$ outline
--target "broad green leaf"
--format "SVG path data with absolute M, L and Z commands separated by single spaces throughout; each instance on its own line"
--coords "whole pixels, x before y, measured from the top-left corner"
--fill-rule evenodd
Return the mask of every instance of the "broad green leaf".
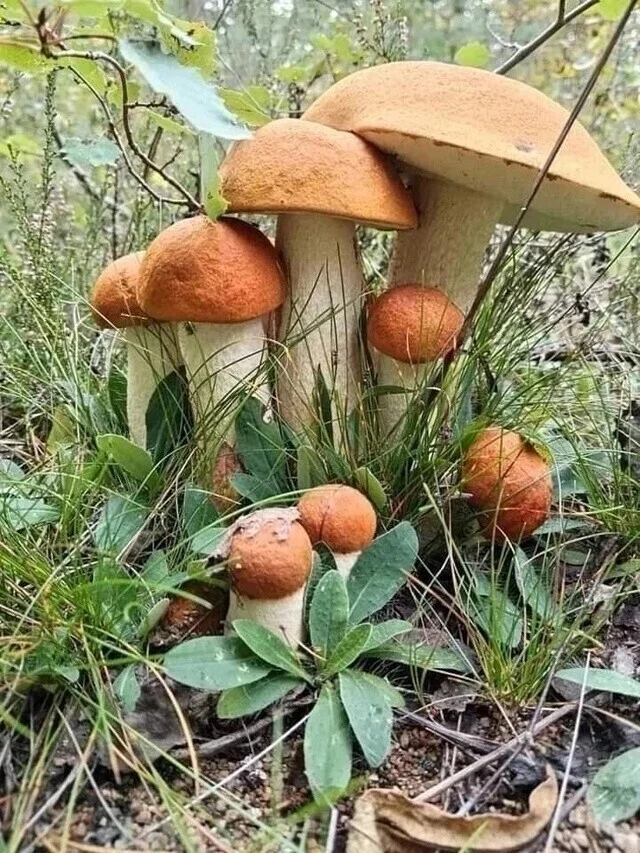
M 322 577 L 329 571 L 336 570 L 336 566 L 334 556 L 327 547 L 320 543 L 315 549 L 313 553 L 313 564 L 310 576 L 305 589 L 305 599 L 304 603 L 305 623 L 308 623 L 308 618 L 311 604 L 315 590 Z
M 72 11 L 80 17 L 101 18 L 106 15 L 109 11 L 120 11 L 124 5 L 124 0 L 60 0 L 60 4 Z
M 39 142 L 32 137 L 25 134 L 10 134 L 0 141 L 0 156 L 13 157 L 18 157 L 22 155 L 31 156 L 35 156 L 41 154 L 42 148 Z
M 154 91 L 166 95 L 182 115 L 197 131 L 221 138 L 230 140 L 248 138 L 251 134 L 247 128 L 239 124 L 234 116 L 227 109 L 219 96 L 215 86 L 204 79 L 197 69 L 184 66 L 175 57 L 165 54 L 156 44 L 121 40 L 119 44 L 120 51 L 125 61 L 133 65 Z
M 171 602 L 169 598 L 162 598 L 153 605 L 144 616 L 138 628 L 137 634 L 142 639 L 146 638 L 153 629 L 162 621 L 168 610 Z
M 365 673 L 357 670 L 358 673 L 365 678 L 375 686 L 377 690 L 383 692 L 386 696 L 392 708 L 403 708 L 406 704 L 402 693 L 385 678 L 369 673 Z M 354 672 L 354 670 L 348 670 L 348 672 Z
M 265 484 L 273 495 L 286 491 L 286 448 L 283 435 L 277 423 L 273 420 L 265 422 L 263 403 L 255 397 L 251 397 L 244 404 L 238 413 L 235 423 L 236 431 L 236 444 L 235 449 L 246 471 Z
M 140 575 L 141 579 L 146 583 L 151 586 L 164 582 L 170 573 L 170 568 L 166 553 L 164 550 L 158 550 L 151 553 L 147 559 Z
M 243 497 L 247 499 L 252 503 L 260 503 L 274 496 L 274 485 L 261 480 L 251 474 L 239 473 L 230 475 L 229 480 L 234 489 Z
M 393 716 L 392 708 L 386 691 L 382 691 L 374 680 L 369 678 L 366 673 L 348 670 L 339 674 L 340 697 L 353 732 L 369 765 L 373 767 L 379 766 L 387 755 L 390 747 Z
M 162 115 L 151 108 L 146 108 L 144 114 L 157 126 L 161 128 L 168 133 L 176 135 L 195 135 L 192 129 L 170 117 Z
M 462 653 L 454 649 L 429 646 L 425 644 L 412 644 L 392 641 L 364 653 L 366 658 L 396 662 L 426 670 L 441 670 L 455 672 L 467 673 L 471 671 L 471 666 Z
M 382 511 L 385 507 L 387 503 L 387 499 L 381 483 L 367 467 L 359 467 L 354 473 L 354 478 L 364 493 L 365 493 L 377 510 Z
M 207 526 L 197 531 L 191 540 L 191 550 L 195 553 L 206 556 L 210 556 L 214 555 L 226 534 L 227 529 L 214 523 Z
M 521 611 L 508 596 L 493 582 L 480 572 L 474 572 L 467 599 L 465 603 L 467 611 L 476 624 L 486 633 L 488 637 L 505 647 L 514 648 L 518 646 L 522 640 L 523 622 Z
M 146 523 L 150 511 L 145 507 L 141 506 L 128 497 L 113 495 L 107 501 L 103 508 L 94 530 L 93 535 L 95 545 L 100 551 L 118 553 L 124 549 L 139 533 Z
M 409 622 L 404 620 L 394 619 L 373 625 L 371 635 L 364 651 L 369 651 L 377 648 L 385 644 L 398 635 L 406 633 L 414 628 Z
M 485 68 L 489 65 L 490 59 L 490 53 L 488 48 L 483 42 L 473 41 L 461 46 L 456 52 L 454 56 L 454 60 L 457 64 L 467 66 L 478 68 Z
M 56 61 L 56 67 L 65 67 L 74 71 L 100 95 L 104 95 L 110 83 L 109 79 L 98 62 L 93 60 L 74 57 L 67 57 L 62 54 L 58 54 Z M 120 155 L 120 151 L 116 147 L 117 155 L 117 159 Z
M 301 444 L 297 449 L 297 481 L 298 489 L 305 491 L 317 486 L 325 483 L 327 479 L 321 460 L 315 450 L 307 445 Z
M 218 514 L 210 499 L 210 495 L 203 490 L 191 485 L 186 486 L 182 506 L 181 523 L 189 538 L 193 539 L 197 533 L 205 528 L 215 524 L 218 519 Z M 192 550 L 198 550 L 193 547 L 192 541 Z
M 369 640 L 372 632 L 372 626 L 368 624 L 359 624 L 352 628 L 337 645 L 329 656 L 323 668 L 323 677 L 329 677 L 345 669 L 361 655 Z
M 309 617 L 309 627 L 312 646 L 325 658 L 343 638 L 347 631 L 349 608 L 349 602 L 346 584 L 338 571 L 334 570 L 324 575 L 319 582 L 313 596 Z
M 219 160 L 214 137 L 207 134 L 201 133 L 198 138 L 200 161 L 201 196 L 207 216 L 212 220 L 216 220 L 226 211 L 228 204 L 221 191 L 221 183 L 218 171 Z
M 521 594 L 527 605 L 539 616 L 543 619 L 551 619 L 555 613 L 555 609 L 551 593 L 546 583 L 546 578 L 543 574 L 543 569 L 538 568 L 533 560 L 521 549 L 517 548 L 514 553 L 514 566 L 516 581 Z
M 301 666 L 297 656 L 293 650 L 277 636 L 255 621 L 243 619 L 233 621 L 233 628 L 238 636 L 252 652 L 264 661 L 294 676 L 309 681 L 309 676 Z
M 322 688 L 317 702 L 306 724 L 304 739 L 304 751 L 305 773 L 316 802 L 324 806 L 332 805 L 344 792 L 350 780 L 352 761 L 352 739 L 349 723 L 339 697 L 334 687 L 325 684 Z
M 394 528 L 378 537 L 362 553 L 355 564 L 347 582 L 350 604 L 350 623 L 356 624 L 383 607 L 403 585 L 407 576 L 413 569 L 418 552 L 418 539 L 413 527 L 407 522 L 402 522 Z
M 563 669 L 557 672 L 554 677 L 582 685 L 586 682 L 586 689 L 610 692 L 640 699 L 640 681 L 613 670 L 589 668 L 585 678 L 585 667 Z
M 293 689 L 303 684 L 301 680 L 293 676 L 282 673 L 273 673 L 260 680 L 250 684 L 229 689 L 223 692 L 218 701 L 217 708 L 217 716 L 222 719 L 232 719 L 257 713 L 282 698 Z
M 192 429 L 192 414 L 184 368 L 171 372 L 159 382 L 149 402 L 145 418 L 147 431 L 147 448 L 151 453 L 155 464 L 172 458 L 175 450 L 188 444 Z
M 257 681 L 270 673 L 271 667 L 258 659 L 240 639 L 229 637 L 207 636 L 189 640 L 170 650 L 165 656 L 164 667 L 166 674 L 178 682 L 197 689 L 208 690 L 224 690 Z
M 270 110 L 272 106 L 272 96 L 267 87 L 257 85 L 248 87 L 242 91 L 230 89 L 220 89 L 220 95 L 228 109 L 247 125 L 253 127 L 259 127 L 271 121 Z
M 117 145 L 107 138 L 97 139 L 89 139 L 69 138 L 64 141 L 63 151 L 69 161 L 83 169 L 108 165 L 114 165 L 119 160 L 121 153 Z
M 134 711 L 141 694 L 141 688 L 136 675 L 136 669 L 134 665 L 129 665 L 123 669 L 113 683 L 113 689 L 121 704 L 125 711 L 130 712 Z
M 640 809 L 640 746 L 622 753 L 599 769 L 592 781 L 587 793 L 587 800 L 597 822 L 601 824 L 613 824 L 633 818 Z
M 0 485 L 5 479 L 11 486 L 15 485 L 15 480 L 21 480 L 25 478 L 25 472 L 17 463 L 10 459 L 6 458 L 0 458 Z
M 593 11 L 598 14 L 607 21 L 614 21 L 620 18 L 628 5 L 628 0 L 601 0 L 595 7 Z
M 19 42 L 5 41 L 0 41 L 0 65 L 8 65 L 16 70 L 34 73 L 42 72 L 47 70 L 52 67 L 52 60 L 48 60 L 42 55 L 38 46 Z
M 154 469 L 153 460 L 149 452 L 135 444 L 123 436 L 115 434 L 104 434 L 96 437 L 96 446 L 112 460 L 137 481 L 142 482 L 153 479 L 153 485 L 159 485 L 159 479 Z
M 159 30 L 163 49 L 169 53 L 174 55 L 182 65 L 192 67 L 198 70 L 206 80 L 210 79 L 217 65 L 216 39 L 215 32 L 202 21 L 194 22 L 171 17 L 160 12 L 157 26 Z
M 60 517 L 60 510 L 56 507 L 50 505 L 40 498 L 8 494 L 0 499 L 0 518 L 15 531 L 20 531 L 30 528 L 55 523 Z

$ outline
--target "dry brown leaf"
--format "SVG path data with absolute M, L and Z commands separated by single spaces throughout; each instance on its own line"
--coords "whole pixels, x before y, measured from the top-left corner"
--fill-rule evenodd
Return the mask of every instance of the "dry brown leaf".
M 449 851 L 474 851 L 478 853 L 506 853 L 519 850 L 533 842 L 550 821 L 557 803 L 558 789 L 556 777 L 551 767 L 547 765 L 547 777 L 530 795 L 528 813 L 521 815 L 487 813 L 470 816 L 454 816 L 429 803 L 416 803 L 399 792 L 383 789 L 371 789 L 358 798 L 349 834 L 347 853 L 422 853 L 434 849 Z

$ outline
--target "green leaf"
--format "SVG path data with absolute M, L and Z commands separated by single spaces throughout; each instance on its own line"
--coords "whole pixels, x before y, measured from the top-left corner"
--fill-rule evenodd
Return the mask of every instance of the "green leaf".
M 94 542 L 97 549 L 104 552 L 119 553 L 136 537 L 146 523 L 149 511 L 146 507 L 142 507 L 129 498 L 118 495 L 113 495 L 107 501 L 103 508 L 93 533 Z
M 208 690 L 224 690 L 257 681 L 269 674 L 271 667 L 255 657 L 249 648 L 239 639 L 230 637 L 207 636 L 189 640 L 170 650 L 165 656 L 164 667 L 167 675 L 180 683 L 197 689 Z
M 233 621 L 233 629 L 249 649 L 260 658 L 273 666 L 299 678 L 309 681 L 309 676 L 301 666 L 297 656 L 293 650 L 278 637 L 258 623 L 251 620 L 241 619 Z
M 327 477 L 320 459 L 318 455 L 314 449 L 306 445 L 300 444 L 297 449 L 297 485 L 299 490 L 304 491 L 308 490 L 316 486 L 326 483 Z
M 394 528 L 378 537 L 362 553 L 355 564 L 347 582 L 351 610 L 349 619 L 351 624 L 355 624 L 382 608 L 404 584 L 407 575 L 413 568 L 418 552 L 418 539 L 413 527 L 407 522 L 402 522 Z
M 475 572 L 470 585 L 466 603 L 467 611 L 472 618 L 488 637 L 500 643 L 503 647 L 514 648 L 518 646 L 522 640 L 523 622 L 521 611 L 508 596 L 492 581 L 480 572 Z
M 171 602 L 169 598 L 163 598 L 155 602 L 142 619 L 138 627 L 137 634 L 141 639 L 146 638 L 153 629 L 162 621 L 168 610 Z
M 260 503 L 274 496 L 274 485 L 263 481 L 251 474 L 241 473 L 235 473 L 230 476 L 229 480 L 234 489 L 243 497 L 247 499 L 252 503 Z
M 393 718 L 392 708 L 387 693 L 379 688 L 378 684 L 365 673 L 349 670 L 339 674 L 340 697 L 351 727 L 368 763 L 372 767 L 378 767 L 384 760 L 390 750 Z
M 265 86 L 253 85 L 242 91 L 230 89 L 221 89 L 219 93 L 228 109 L 247 125 L 253 127 L 259 127 L 271 121 L 270 111 L 272 107 L 272 95 Z
M 434 647 L 423 644 L 412 644 L 392 641 L 365 652 L 364 656 L 372 659 L 396 662 L 426 670 L 440 670 L 465 673 L 472 671 L 471 665 L 459 651 L 450 648 Z
M 186 486 L 182 505 L 181 522 L 189 538 L 192 539 L 202 530 L 215 524 L 218 519 L 218 514 L 210 499 L 210 495 L 202 489 L 190 485 Z M 192 550 L 197 550 L 191 542 Z
M 7 494 L 0 501 L 0 518 L 15 531 L 19 531 L 54 523 L 60 518 L 60 510 L 39 498 Z
M 130 712 L 134 711 L 141 694 L 141 688 L 136 675 L 136 669 L 134 665 L 129 665 L 123 669 L 113 683 L 113 688 L 116 695 L 125 711 Z
M 456 52 L 454 56 L 454 61 L 458 64 L 478 68 L 487 68 L 491 59 L 488 47 L 483 42 L 474 41 L 461 46 Z
M 397 636 L 412 630 L 413 626 L 409 622 L 404 620 L 395 619 L 372 625 L 372 633 L 364 651 L 369 651 L 384 645 Z
M 191 539 L 191 550 L 195 553 L 207 556 L 213 556 L 217 550 L 222 540 L 225 536 L 227 532 L 227 528 L 215 524 L 210 524 L 196 532 Z
M 76 72 L 85 81 L 93 87 L 99 95 L 104 95 L 106 92 L 110 83 L 109 79 L 101 67 L 99 63 L 93 60 L 75 57 L 67 57 L 62 54 L 58 54 L 55 62 L 57 67 L 66 67 Z M 116 159 L 120 157 L 120 150 L 116 148 Z
M 347 630 L 349 610 L 349 601 L 346 585 L 341 575 L 336 569 L 324 575 L 319 582 L 312 599 L 309 617 L 309 627 L 312 646 L 325 658 L 345 636 Z
M 153 460 L 149 452 L 138 446 L 123 436 L 115 434 L 104 434 L 96 437 L 96 447 L 118 465 L 138 482 L 143 482 L 150 479 L 155 480 L 154 485 L 159 485 L 158 475 L 154 470 Z
M 108 165 L 114 165 L 119 160 L 121 153 L 117 145 L 107 138 L 97 139 L 89 139 L 69 138 L 64 141 L 63 152 L 71 163 L 83 169 Z
M 77 15 L 81 17 L 100 18 L 104 16 L 110 11 L 118 11 L 122 9 L 124 4 L 124 0 L 60 0 L 62 6 L 71 10 Z
M 147 559 L 140 575 L 141 579 L 150 586 L 153 586 L 165 582 L 170 573 L 170 568 L 166 552 L 162 550 L 158 550 L 152 552 Z
M 214 137 L 207 134 L 201 133 L 198 138 L 199 145 L 200 165 L 201 196 L 207 216 L 212 220 L 216 220 L 226 211 L 228 204 L 221 191 L 221 183 L 218 171 L 219 161 Z
M 304 603 L 305 623 L 308 623 L 309 613 L 315 590 L 322 577 L 328 572 L 336 569 L 335 559 L 330 550 L 321 543 L 315 547 L 313 554 L 313 564 L 310 576 L 305 589 L 305 599 Z
M 323 677 L 329 677 L 345 669 L 360 656 L 367 645 L 371 636 L 372 630 L 372 626 L 368 624 L 359 624 L 352 628 L 343 638 L 338 644 L 328 658 L 323 669 Z
M 352 761 L 352 738 L 348 720 L 336 690 L 331 685 L 324 685 L 315 706 L 310 715 L 305 728 L 304 747 L 305 772 L 316 803 L 325 806 L 331 805 L 343 794 L 350 780 Z
M 286 448 L 283 435 L 277 423 L 273 420 L 265 422 L 263 403 L 255 397 L 251 397 L 244 404 L 238 413 L 235 423 L 236 431 L 236 444 L 235 449 L 245 470 L 262 482 L 270 489 L 272 496 L 286 491 Z
M 165 13 L 159 12 L 160 17 L 157 24 L 160 34 L 162 45 L 165 50 L 178 58 L 180 64 L 198 69 L 205 79 L 210 79 L 217 65 L 216 39 L 215 32 L 202 21 L 194 22 L 171 17 Z
M 516 582 L 523 598 L 527 605 L 539 616 L 543 619 L 552 619 L 555 613 L 555 608 L 551 594 L 546 583 L 546 579 L 541 571 L 537 571 L 535 562 L 531 559 L 527 555 L 521 548 L 517 548 L 514 553 L 514 566 Z
M 151 453 L 155 464 L 172 458 L 176 449 L 188 445 L 192 429 L 192 415 L 184 367 L 171 372 L 158 383 L 149 402 L 145 418 L 147 431 L 147 447 Z
M 593 11 L 607 21 L 614 21 L 621 17 L 628 4 L 628 0 L 601 0 L 595 7 Z
M 166 54 L 155 44 L 120 40 L 119 49 L 125 61 L 133 65 L 154 91 L 167 96 L 182 115 L 197 131 L 220 138 L 234 140 L 247 138 L 251 135 L 249 130 L 238 123 L 234 116 L 230 113 L 219 96 L 215 86 L 204 79 L 197 69 L 182 65 L 175 57 Z
M 273 704 L 282 698 L 293 689 L 303 684 L 301 680 L 293 676 L 281 673 L 273 673 L 260 680 L 250 684 L 229 689 L 223 692 L 218 701 L 217 708 L 217 714 L 220 719 L 231 719 L 254 714 Z
M 563 669 L 557 672 L 554 677 L 582 685 L 586 682 L 586 689 L 610 692 L 640 699 L 640 681 L 613 670 L 589 668 L 585 679 L 585 667 Z
M 361 467 L 354 471 L 354 478 L 364 493 L 365 493 L 377 510 L 382 511 L 385 507 L 387 503 L 387 499 L 381 483 L 367 467 Z
M 601 824 L 612 824 L 631 819 L 640 809 L 640 746 L 622 753 L 598 770 L 592 781 L 587 793 L 587 800 L 597 822 Z
M 2 41 L 0 44 L 0 65 L 8 65 L 17 70 L 33 73 L 43 72 L 51 68 L 52 62 L 43 57 L 38 46 L 24 43 L 7 41 Z
M 35 156 L 41 154 L 42 148 L 38 141 L 32 137 L 21 133 L 8 135 L 0 143 L 0 156 L 13 157 L 18 158 L 23 155 L 30 156 Z
M 192 129 L 170 117 L 162 115 L 151 108 L 145 108 L 145 114 L 156 126 L 161 128 L 168 133 L 176 135 L 195 135 Z

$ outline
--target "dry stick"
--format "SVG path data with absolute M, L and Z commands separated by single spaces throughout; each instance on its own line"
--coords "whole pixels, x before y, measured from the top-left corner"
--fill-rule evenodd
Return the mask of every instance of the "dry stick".
M 272 720 L 269 716 L 255 722 L 249 726 L 244 727 L 234 732 L 200 744 L 194 742 L 194 748 L 196 753 L 199 758 L 211 758 L 231 747 L 239 743 L 243 740 L 259 733 L 272 724 Z M 178 761 L 188 760 L 190 756 L 190 751 L 184 748 L 170 750 L 170 755 Z
M 487 755 L 483 756 L 468 766 L 460 770 L 447 779 L 433 786 L 414 798 L 413 802 L 426 802 L 434 800 L 451 787 L 466 778 L 509 753 L 520 744 L 523 736 L 521 735 L 513 738 Z M 576 703 L 569 703 L 552 712 L 538 723 L 532 733 L 533 738 L 547 728 L 557 722 L 576 708 Z M 528 731 L 525 736 L 529 735 Z
M 404 709 L 399 712 L 402 716 L 411 720 L 419 724 L 432 733 L 448 741 L 457 746 L 466 750 L 472 749 L 487 754 L 494 751 L 497 747 L 496 742 L 475 735 L 471 735 L 454 729 L 423 717 L 410 711 Z

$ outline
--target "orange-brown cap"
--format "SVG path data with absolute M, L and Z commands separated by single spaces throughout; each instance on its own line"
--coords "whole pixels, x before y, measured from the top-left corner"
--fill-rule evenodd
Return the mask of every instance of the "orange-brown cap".
M 506 202 L 502 220 L 510 223 L 532 190 L 539 169 L 543 166 L 567 120 L 568 112 L 541 92 L 517 80 L 474 68 L 428 61 L 406 61 L 374 66 L 351 74 L 332 86 L 308 109 L 302 118 L 359 134 L 384 151 L 392 153 L 419 172 L 456 183 Z M 523 222 L 527 227 L 559 231 L 584 232 L 625 228 L 640 221 L 640 198 L 623 182 L 585 128 L 575 122 L 554 161 Z
M 95 282 L 90 301 L 93 315 L 97 325 L 103 328 L 114 327 L 119 328 L 143 324 L 148 319 L 139 304 L 136 293 L 144 252 L 129 254 L 118 259 L 107 266 Z
M 485 535 L 501 539 L 507 537 L 515 540 L 528 535 L 538 528 L 549 516 L 552 499 L 552 485 L 549 466 L 539 453 L 518 434 L 493 425 L 479 433 L 464 455 L 462 462 L 462 489 L 470 494 L 469 503 L 481 512 L 480 518 Z
M 300 500 L 297 507 L 300 514 L 300 522 L 307 532 L 313 544 L 323 543 L 336 554 L 347 554 L 360 551 L 371 543 L 375 535 L 377 520 L 375 511 L 369 500 L 358 490 L 342 484 L 330 484 L 314 488 L 304 494 Z
M 299 590 L 306 582 L 311 571 L 313 555 L 309 536 L 298 521 L 284 524 L 278 521 L 267 521 L 253 528 L 242 528 L 232 536 L 229 549 L 228 566 L 236 592 L 241 596 L 262 600 L 274 600 L 283 598 Z
M 441 290 L 416 284 L 405 284 L 391 288 L 378 297 L 369 308 L 367 327 L 368 342 L 379 351 L 398 361 L 415 364 L 433 361 L 453 351 L 464 322 L 464 314 Z
M 314 213 L 361 222 L 383 229 L 408 229 L 417 226 L 417 216 L 411 197 L 388 159 L 373 146 L 353 134 L 334 130 L 323 125 L 291 119 L 278 119 L 260 128 L 251 139 L 234 143 L 220 168 L 221 188 L 231 212 L 278 213 Z
M 176 222 L 159 234 L 148 248 L 141 271 L 138 293 L 139 302 L 149 316 L 159 321 L 186 321 L 208 323 L 234 323 L 247 321 L 265 315 L 282 304 L 285 293 L 285 283 L 275 250 L 265 235 L 255 227 L 238 219 L 225 217 L 214 222 L 203 215 Z

